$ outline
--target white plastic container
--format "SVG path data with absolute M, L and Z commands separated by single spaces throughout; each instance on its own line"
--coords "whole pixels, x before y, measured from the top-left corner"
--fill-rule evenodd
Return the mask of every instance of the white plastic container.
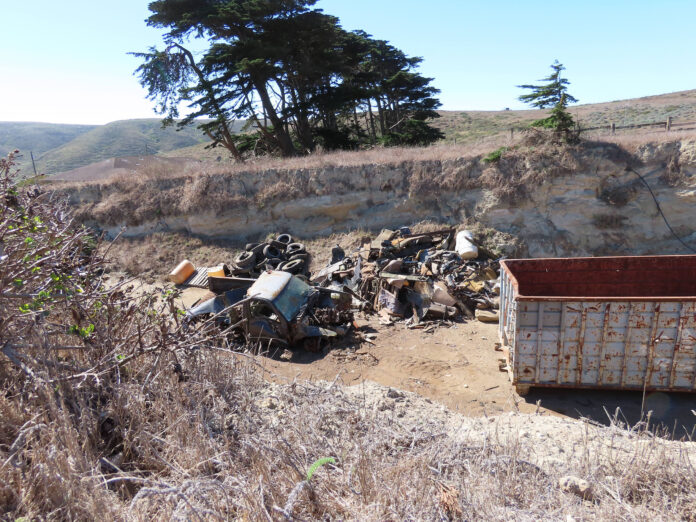
M 460 257 L 464 259 L 473 259 L 478 257 L 478 248 L 474 242 L 473 235 L 469 230 L 464 230 L 457 233 L 455 243 L 455 250 Z

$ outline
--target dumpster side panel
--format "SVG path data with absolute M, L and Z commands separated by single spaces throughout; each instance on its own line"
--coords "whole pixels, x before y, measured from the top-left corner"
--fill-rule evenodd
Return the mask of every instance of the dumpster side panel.
M 506 293 L 505 324 L 506 333 L 513 324 L 514 333 L 509 344 L 513 366 L 513 383 L 541 386 L 666 390 L 693 390 L 696 382 L 696 308 L 693 302 L 549 301 L 512 298 Z

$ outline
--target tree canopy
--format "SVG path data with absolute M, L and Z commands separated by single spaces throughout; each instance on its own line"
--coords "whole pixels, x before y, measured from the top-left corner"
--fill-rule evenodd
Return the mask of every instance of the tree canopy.
M 180 102 L 187 102 L 192 112 L 176 124 L 186 125 L 201 117 L 210 118 L 199 125 L 217 145 L 225 146 L 238 159 L 247 148 L 279 153 L 286 156 L 311 152 L 320 146 L 326 149 L 355 148 L 365 144 L 427 144 L 443 137 L 442 133 L 428 124 L 427 120 L 438 117 L 438 90 L 431 85 L 432 79 L 423 77 L 416 71 L 422 59 L 408 56 L 385 41 L 375 39 L 363 31 L 344 31 L 337 18 L 312 8 L 317 0 L 160 0 L 149 3 L 148 25 L 166 30 L 163 49 L 152 48 L 146 52 L 135 54 L 144 60 L 136 73 L 167 123 L 178 119 Z M 248 120 L 247 135 L 233 135 L 229 123 L 236 119 Z M 207 47 L 197 59 L 188 48 L 188 41 L 202 39 Z
M 567 92 L 567 86 L 571 83 L 560 75 L 565 68 L 562 64 L 555 60 L 551 67 L 553 71 L 549 76 L 539 81 L 548 82 L 540 85 L 518 85 L 519 88 L 532 90 L 527 94 L 520 95 L 519 100 L 541 109 L 552 107 L 549 117 L 534 121 L 531 126 L 549 128 L 559 132 L 568 133 L 574 124 L 572 116 L 566 109 L 569 104 L 579 101 Z

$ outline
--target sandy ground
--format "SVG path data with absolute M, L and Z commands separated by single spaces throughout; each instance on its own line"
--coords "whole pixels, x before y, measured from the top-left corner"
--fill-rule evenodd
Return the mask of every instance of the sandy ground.
M 510 413 L 540 413 L 546 417 L 587 418 L 607 426 L 620 408 L 617 420 L 633 427 L 650 412 L 651 424 L 669 432 L 669 436 L 676 438 L 689 437 L 696 428 L 696 404 L 693 394 L 665 393 L 649 393 L 644 397 L 641 392 L 550 389 L 533 389 L 526 397 L 520 397 L 511 385 L 507 373 L 499 369 L 503 354 L 495 349 L 498 339 L 497 324 L 486 324 L 474 320 L 438 326 L 430 331 L 411 329 L 401 322 L 388 326 L 379 323 L 377 316 L 358 314 L 356 320 L 362 337 L 370 336 L 370 342 L 361 341 L 359 337 L 351 335 L 315 354 L 299 350 L 273 356 L 257 355 L 255 360 L 267 373 L 269 381 L 288 384 L 294 380 L 321 382 L 336 382 L 348 387 L 358 387 L 373 382 L 384 387 L 412 392 L 432 403 L 469 417 L 489 417 Z M 189 288 L 181 292 L 181 307 L 189 308 L 213 295 L 205 289 Z M 141 290 L 151 290 L 161 285 L 144 285 Z
M 428 334 L 418 330 L 409 330 L 405 325 L 383 326 L 374 318 L 360 321 L 366 325 L 361 330 L 375 332 L 374 345 L 365 343 L 344 347 L 335 347 L 324 354 L 294 352 L 291 361 L 263 358 L 261 362 L 273 380 L 280 382 L 295 379 L 332 381 L 336 379 L 345 385 L 352 386 L 371 381 L 389 387 L 412 392 L 466 416 L 494 416 L 509 412 L 540 413 L 571 418 L 588 418 L 606 425 L 620 407 L 618 419 L 628 425 L 636 425 L 649 411 L 652 424 L 660 425 L 677 439 L 689 435 L 696 429 L 694 394 L 650 393 L 645 396 L 639 392 L 553 389 L 534 389 L 525 397 L 518 396 L 509 380 L 507 373 L 499 370 L 503 353 L 495 350 L 498 339 L 497 325 L 470 321 L 437 328 Z
M 372 343 L 347 340 L 322 355 L 299 351 L 293 353 L 289 361 L 266 358 L 263 365 L 277 379 L 300 379 L 314 381 L 337 381 L 346 386 L 358 385 L 365 381 L 374 381 L 382 385 L 412 392 L 447 406 L 451 410 L 475 416 L 513 410 L 520 397 L 515 397 L 506 374 L 498 370 L 497 358 L 503 355 L 494 348 L 497 337 L 497 325 L 470 322 L 438 327 L 427 333 L 421 330 L 412 330 L 400 323 L 389 326 L 380 325 L 375 316 L 357 319 L 362 333 L 375 333 Z M 524 412 L 535 409 L 523 403 Z

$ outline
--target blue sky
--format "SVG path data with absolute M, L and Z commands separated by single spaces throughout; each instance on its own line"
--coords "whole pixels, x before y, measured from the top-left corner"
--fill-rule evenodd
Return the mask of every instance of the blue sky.
M 571 82 L 570 92 L 583 103 L 595 103 L 696 88 L 696 3 L 692 0 L 551 2 L 547 1 L 361 0 L 320 0 L 316 6 L 340 18 L 345 29 L 362 29 L 378 38 L 387 40 L 409 54 L 425 58 L 420 72 L 434 78 L 445 110 L 498 110 L 506 107 L 524 108 L 516 99 L 520 92 L 515 85 L 532 82 L 547 75 L 554 59 L 561 61 Z M 147 0 L 67 0 L 59 3 L 54 0 L 0 0 L 4 22 L 0 37 L 0 121 L 35 121 L 100 124 L 119 119 L 156 116 L 132 72 L 139 63 L 126 52 L 143 50 L 160 42 L 160 31 L 146 27 Z

